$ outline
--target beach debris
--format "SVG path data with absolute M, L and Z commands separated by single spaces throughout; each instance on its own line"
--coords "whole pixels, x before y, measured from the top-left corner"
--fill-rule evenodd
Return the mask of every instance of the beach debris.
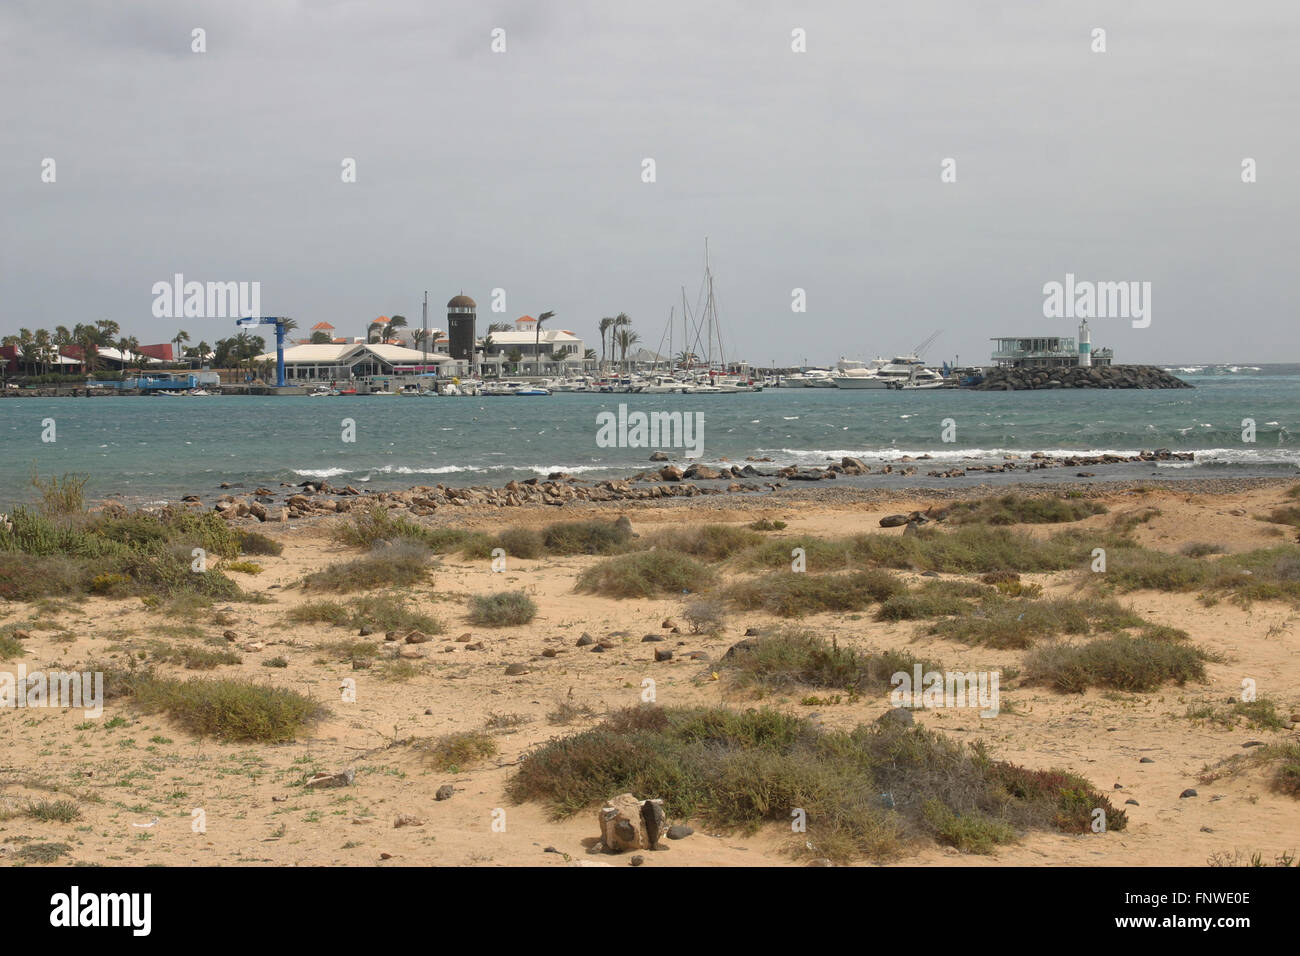
M 307 780 L 304 785 L 307 788 L 335 788 L 351 786 L 355 778 L 355 771 L 349 768 L 335 773 L 319 772 Z
M 146 823 L 132 823 L 132 826 L 138 828 L 152 828 L 159 822 L 159 818 L 155 817 L 152 820 Z

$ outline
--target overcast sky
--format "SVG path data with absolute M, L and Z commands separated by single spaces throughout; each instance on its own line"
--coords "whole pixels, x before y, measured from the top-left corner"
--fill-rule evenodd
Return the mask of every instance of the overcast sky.
M 260 281 L 263 312 L 359 335 L 374 316 L 404 313 L 417 326 L 424 289 L 439 326 L 447 298 L 462 290 L 479 300 L 480 324 L 546 311 L 598 349 L 598 318 L 626 311 L 646 346 L 656 348 L 683 284 L 694 307 L 708 239 L 727 355 L 777 365 L 900 352 L 943 329 L 927 358 L 987 362 L 990 335 L 1075 333 L 1073 321 L 1044 319 L 1042 286 L 1071 272 L 1083 280 L 1152 282 L 1152 324 L 1141 330 L 1122 318 L 1093 321 L 1093 347 L 1114 346 L 1117 362 L 1300 361 L 1297 281 L 1300 139 L 1300 5 L 1291 0 L 994 3 L 965 0 L 862 2 L 531 0 L 4 1 L 0 12 L 0 334 L 111 317 L 144 343 L 170 339 L 180 327 L 209 343 L 236 331 L 229 319 L 154 319 L 152 285 L 163 279 Z M 490 313 L 491 289 L 506 289 L 506 314 Z M 1256 159 L 1258 183 L 1241 182 L 1244 157 Z M 957 183 L 939 181 L 944 158 L 956 159 Z M 806 289 L 807 313 L 791 312 L 792 289 Z M 207 53 L 191 53 L 193 28 L 206 30 Z M 357 182 L 341 182 L 343 158 L 356 158 Z M 1094 27 L 1106 29 L 1106 53 L 1092 53 Z M 44 158 L 56 160 L 56 183 L 40 181 Z M 644 158 L 655 159 L 657 182 L 641 182 Z M 506 53 L 492 53 L 492 29 L 505 30 Z M 791 51 L 794 29 L 806 30 L 807 53 Z

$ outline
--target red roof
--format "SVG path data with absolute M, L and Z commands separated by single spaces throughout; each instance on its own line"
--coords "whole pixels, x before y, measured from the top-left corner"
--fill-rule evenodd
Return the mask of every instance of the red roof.
M 311 327 L 311 331 L 324 330 L 331 330 L 335 328 L 332 324 L 325 322 L 319 322 Z
M 522 322 L 536 322 L 536 319 L 530 316 L 525 315 L 516 320 L 517 323 Z

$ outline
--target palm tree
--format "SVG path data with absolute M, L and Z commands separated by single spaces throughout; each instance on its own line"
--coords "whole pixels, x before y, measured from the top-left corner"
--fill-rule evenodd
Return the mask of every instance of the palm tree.
M 53 335 L 52 340 L 56 353 L 56 357 L 62 359 L 62 354 L 64 349 L 73 342 L 72 336 L 67 327 L 60 325 L 57 326 Z M 62 369 L 62 362 L 60 362 L 60 369 Z
M 367 343 L 372 342 L 374 336 L 377 331 L 382 331 L 387 324 L 376 321 L 369 324 L 367 331 Z
M 535 348 L 534 355 L 537 369 L 536 374 L 541 375 L 540 334 L 541 328 L 543 323 L 553 317 L 555 313 L 552 311 L 547 311 L 539 315 L 536 320 L 535 327 Z
M 206 357 L 211 353 L 211 348 L 206 341 L 201 340 L 194 350 L 196 352 L 200 365 L 203 365 Z
M 635 344 L 639 341 L 639 334 L 628 329 L 624 328 L 619 330 L 616 334 L 616 340 L 621 352 L 621 357 L 622 361 L 626 366 L 626 354 L 629 347 Z
M 190 337 L 187 331 L 180 330 L 172 341 L 176 346 L 176 357 L 177 361 L 181 361 L 182 351 L 182 343 L 186 343 L 190 341 Z
M 43 328 L 37 330 L 34 337 L 34 341 L 38 350 L 39 358 L 43 374 L 48 373 L 50 365 L 52 344 L 49 331 Z
M 606 334 L 615 323 L 614 317 L 603 317 L 598 324 L 598 328 L 601 339 L 601 363 L 603 368 L 605 361 L 606 348 L 605 347 Z
M 401 329 L 407 328 L 408 322 L 404 316 L 399 315 L 395 315 L 390 318 L 388 325 L 388 329 L 392 338 L 399 338 L 395 333 Z
M 107 346 L 111 344 L 113 337 L 119 335 L 120 331 L 120 327 L 115 321 L 109 320 L 100 320 L 95 323 L 95 327 L 98 333 L 98 344 Z
M 497 322 L 489 325 L 487 330 L 488 334 L 499 332 L 507 332 L 512 331 L 514 327 L 512 324 L 504 322 Z
M 692 351 L 683 351 L 678 353 L 674 360 L 675 364 L 684 369 L 689 368 L 696 360 L 696 356 Z
M 92 375 L 96 368 L 98 361 L 98 347 L 100 343 L 100 331 L 93 325 L 77 323 L 72 332 L 72 338 L 81 351 L 83 369 L 87 375 Z

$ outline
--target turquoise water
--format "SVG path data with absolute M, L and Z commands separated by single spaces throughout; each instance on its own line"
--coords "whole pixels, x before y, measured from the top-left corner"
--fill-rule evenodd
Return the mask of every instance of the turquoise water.
M 872 462 L 930 453 L 938 463 L 1000 459 L 1005 452 L 1131 452 L 1159 448 L 1196 452 L 1196 463 L 1162 463 L 1163 472 L 1215 476 L 1295 473 L 1300 462 L 1300 365 L 1179 372 L 1195 390 L 990 392 L 775 389 L 756 394 L 680 396 L 558 394 L 539 398 L 267 397 L 14 399 L 0 401 L 0 504 L 19 498 L 30 474 L 87 473 L 91 494 L 121 493 L 134 500 L 161 500 L 187 493 L 210 494 L 221 481 L 270 486 L 317 476 L 374 490 L 425 484 L 494 484 L 561 471 L 592 478 L 623 476 L 645 467 L 652 448 L 598 448 L 596 414 L 619 408 L 702 413 L 705 463 L 766 455 L 775 464 L 816 464 L 850 454 Z M 1242 419 L 1256 421 L 1257 442 L 1242 442 Z M 355 443 L 341 441 L 345 417 L 356 420 Z M 42 442 L 43 420 L 54 418 L 55 442 Z M 955 425 L 955 442 L 941 441 L 945 418 Z

